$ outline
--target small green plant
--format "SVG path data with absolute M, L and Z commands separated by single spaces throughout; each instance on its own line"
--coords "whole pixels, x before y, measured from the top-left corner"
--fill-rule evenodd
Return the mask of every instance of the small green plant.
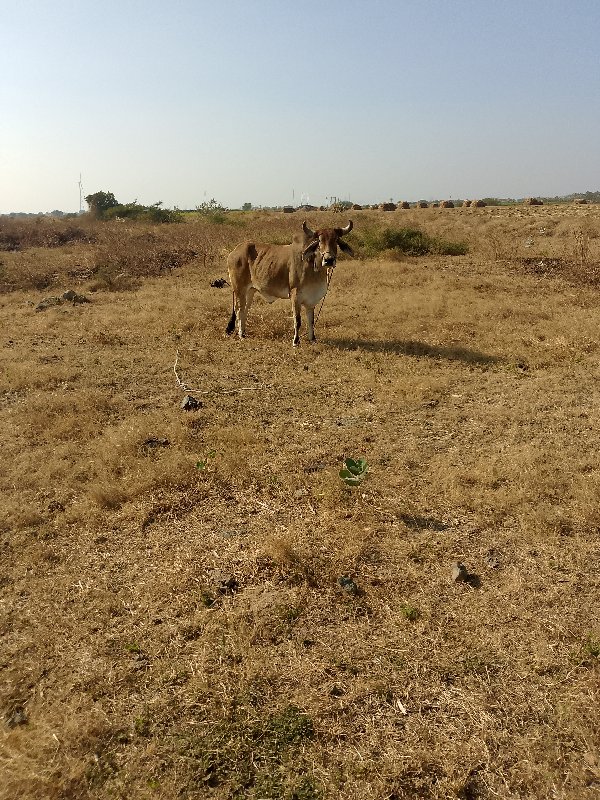
M 149 719 L 145 717 L 137 717 L 134 721 L 134 730 L 137 735 L 143 737 L 149 737 L 151 732 L 151 723 Z
M 416 621 L 419 617 L 420 613 L 418 609 L 409 603 L 406 603 L 402 605 L 400 610 L 402 614 L 408 621 L 412 622 Z
M 339 473 L 340 478 L 349 486 L 356 486 L 360 485 L 367 475 L 368 471 L 368 465 L 366 459 L 361 457 L 357 459 L 350 458 L 346 458 L 344 462 L 344 466 Z
M 600 641 L 590 637 L 584 644 L 584 651 L 586 655 L 592 658 L 596 659 L 600 658 Z
M 216 455 L 216 450 L 208 450 L 201 459 L 196 462 L 196 467 L 199 471 L 203 471 L 208 468 L 211 459 L 213 459 Z

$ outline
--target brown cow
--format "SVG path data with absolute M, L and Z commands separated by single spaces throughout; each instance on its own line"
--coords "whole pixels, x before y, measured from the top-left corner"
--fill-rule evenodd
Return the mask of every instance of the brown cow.
M 229 335 L 235 330 L 237 318 L 239 338 L 244 338 L 248 312 L 256 291 L 269 303 L 281 298 L 291 298 L 294 323 L 294 347 L 300 343 L 299 331 L 301 324 L 301 306 L 305 308 L 309 340 L 314 342 L 314 308 L 326 294 L 328 286 L 328 271 L 335 268 L 338 248 L 351 254 L 353 249 L 341 238 L 352 230 L 352 221 L 344 228 L 328 228 L 315 231 L 309 229 L 305 220 L 302 234 L 295 235 L 290 245 L 260 244 L 248 241 L 237 246 L 229 255 L 227 261 L 228 272 L 233 291 L 233 311 L 226 330 Z

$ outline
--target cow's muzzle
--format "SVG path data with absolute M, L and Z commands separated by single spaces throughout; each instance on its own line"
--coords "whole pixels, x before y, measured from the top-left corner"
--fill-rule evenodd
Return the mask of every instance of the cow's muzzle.
M 336 266 L 336 261 L 335 257 L 322 255 L 321 259 L 315 259 L 314 265 L 314 269 L 317 273 L 321 269 L 325 268 L 328 269 L 332 269 Z

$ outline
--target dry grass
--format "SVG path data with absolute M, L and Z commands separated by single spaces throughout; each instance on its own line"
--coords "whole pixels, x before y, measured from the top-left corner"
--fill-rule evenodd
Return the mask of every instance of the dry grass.
M 2 433 L 0 707 L 2 736 L 0 798 L 252 798 L 396 800 L 400 798 L 593 798 L 600 792 L 599 744 L 600 616 L 598 330 L 597 266 L 600 213 L 593 205 L 510 209 L 420 209 L 408 212 L 352 212 L 357 232 L 382 225 L 420 225 L 430 235 L 470 243 L 470 256 L 340 262 L 317 329 L 319 344 L 294 350 L 288 305 L 255 303 L 244 343 L 223 336 L 230 305 L 229 290 L 209 287 L 224 271 L 219 252 L 245 236 L 282 241 L 302 220 L 295 215 L 232 215 L 233 224 L 211 225 L 200 220 L 161 229 L 100 226 L 93 241 L 1 253 L 8 292 L 0 296 L 3 335 L 0 421 Z M 365 456 L 371 472 L 361 487 L 350 489 L 337 474 L 347 456 Z M 66 303 L 36 313 L 38 300 L 69 288 L 94 293 L 86 306 Z M 131 258 L 119 267 L 124 285 L 98 281 L 98 254 Z M 179 351 L 178 373 L 204 405 L 185 413 L 172 366 Z M 463 561 L 473 579 L 452 584 L 452 563 Z M 49 290 L 33 290 L 30 275 L 51 275 Z M 237 395 L 198 392 L 264 385 Z

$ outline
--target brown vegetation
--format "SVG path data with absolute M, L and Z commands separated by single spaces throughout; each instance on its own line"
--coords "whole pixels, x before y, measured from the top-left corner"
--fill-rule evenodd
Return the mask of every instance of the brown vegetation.
M 600 223 L 597 206 L 487 208 L 476 214 L 412 209 L 400 218 L 433 236 L 470 242 L 470 255 L 368 261 L 340 259 L 317 326 L 318 344 L 291 350 L 288 303 L 256 303 L 245 342 L 225 337 L 231 290 L 210 285 L 226 274 L 221 254 L 243 238 L 287 242 L 303 218 L 259 212 L 229 213 L 223 225 L 199 218 L 159 228 L 114 223 L 87 228 L 85 236 L 56 247 L 28 243 L 0 254 L 2 345 L 0 514 L 2 627 L 0 684 L 1 800 L 240 798 L 383 800 L 403 798 L 521 798 L 592 799 L 600 788 L 598 681 L 600 673 L 600 421 L 597 401 Z M 370 468 L 362 484 L 350 488 L 338 476 L 345 458 L 362 456 Z M 88 296 L 90 304 L 63 302 L 36 313 L 39 301 L 69 289 Z M 363 230 L 388 223 L 388 215 L 366 210 L 360 217 Z M 339 224 L 338 215 L 317 212 L 307 220 L 314 227 Z M 194 412 L 180 409 L 186 393 L 202 402 Z M 349 241 L 361 252 L 357 220 Z

